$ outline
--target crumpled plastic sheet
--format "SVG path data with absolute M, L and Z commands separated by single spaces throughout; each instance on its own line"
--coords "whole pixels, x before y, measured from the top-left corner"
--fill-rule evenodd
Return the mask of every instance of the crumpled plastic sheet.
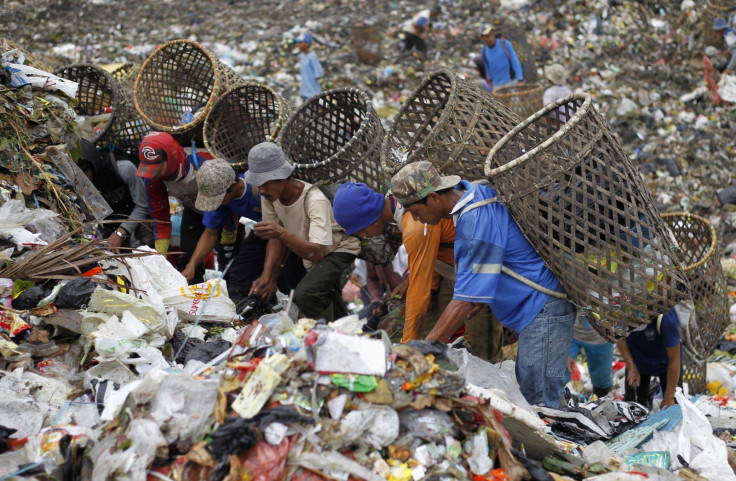
M 115 436 L 108 436 L 95 444 L 90 454 L 93 464 L 92 481 L 105 481 L 118 474 L 123 473 L 131 480 L 136 479 L 141 480 L 146 479 L 148 467 L 154 460 L 158 449 L 167 446 L 167 442 L 162 435 L 156 422 L 150 419 L 142 418 L 132 419 L 130 426 L 126 432 L 126 439 L 132 442 L 126 450 L 114 449 L 119 439 Z
M 8 239 L 15 243 L 18 249 L 24 248 L 26 244 L 39 244 L 50 243 L 61 236 L 61 227 L 53 218 L 58 217 L 57 213 L 43 208 L 27 209 L 21 200 L 11 199 L 0 207 L 0 238 Z M 38 233 L 33 233 L 24 228 L 28 225 L 32 225 Z

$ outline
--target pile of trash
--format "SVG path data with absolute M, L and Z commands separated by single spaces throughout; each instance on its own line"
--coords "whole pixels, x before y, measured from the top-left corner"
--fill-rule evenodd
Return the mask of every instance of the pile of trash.
M 441 1 L 443 9 L 427 58 L 399 54 L 397 30 L 419 8 L 412 2 L 281 1 L 178 1 L 151 2 L 38 0 L 4 2 L 4 34 L 23 48 L 3 48 L 0 81 L 0 389 L 0 479 L 68 479 L 297 480 L 346 479 L 389 480 L 504 480 L 593 479 L 734 479 L 736 435 L 736 347 L 725 337 L 708 363 L 709 394 L 690 397 L 678 392 L 676 405 L 660 412 L 610 397 L 591 400 L 586 389 L 558 409 L 528 406 L 516 385 L 512 360 L 493 366 L 462 349 L 421 341 L 393 346 L 384 333 L 363 334 L 356 315 L 328 325 L 319 320 L 299 319 L 285 295 L 271 306 L 233 305 L 224 279 L 191 286 L 165 259 L 144 248 L 125 254 L 109 253 L 88 222 L 105 218 L 109 208 L 74 163 L 86 122 L 73 111 L 76 85 L 42 70 L 28 51 L 55 68 L 73 63 L 141 64 L 158 45 L 177 37 L 200 41 L 238 74 L 270 86 L 287 100 L 298 96 L 298 57 L 291 41 L 298 32 L 309 29 L 326 72 L 322 88 L 356 86 L 367 93 L 386 127 L 414 88 L 433 69 L 449 66 L 468 79 L 478 79 L 470 58 L 480 50 L 476 26 L 501 18 L 525 32 L 539 68 L 553 61 L 566 66 L 570 88 L 591 93 L 628 153 L 638 163 L 660 210 L 698 212 L 716 223 L 727 255 L 734 255 L 732 213 L 718 203 L 716 193 L 732 184 L 732 103 L 715 104 L 702 75 L 700 7 L 693 2 L 611 2 Z M 351 29 L 365 25 L 381 26 L 381 54 L 377 63 L 366 65 L 357 61 Z M 736 263 L 724 258 L 727 273 L 736 285 Z

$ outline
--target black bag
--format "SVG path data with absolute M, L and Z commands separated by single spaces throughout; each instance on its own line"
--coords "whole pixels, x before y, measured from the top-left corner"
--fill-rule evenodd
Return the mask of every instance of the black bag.
M 361 239 L 361 250 L 357 257 L 367 262 L 377 265 L 386 265 L 391 263 L 403 241 L 402 235 L 397 226 L 390 224 L 385 224 L 383 234 L 374 237 Z M 329 183 L 319 182 L 311 186 L 310 189 L 319 188 L 332 205 L 336 192 L 343 183 Z M 306 201 L 309 190 L 305 196 L 305 211 L 306 209 Z

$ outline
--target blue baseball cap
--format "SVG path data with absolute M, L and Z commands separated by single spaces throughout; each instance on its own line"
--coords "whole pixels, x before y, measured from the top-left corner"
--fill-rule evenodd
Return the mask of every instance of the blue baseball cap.
M 307 43 L 311 45 L 313 42 L 313 38 L 307 33 L 303 33 L 295 38 L 294 41 L 297 43 L 303 43 L 301 42 Z

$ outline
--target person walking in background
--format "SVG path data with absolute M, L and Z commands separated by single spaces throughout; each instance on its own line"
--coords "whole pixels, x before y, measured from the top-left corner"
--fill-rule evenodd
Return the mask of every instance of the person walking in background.
M 572 94 L 571 89 L 565 85 L 566 75 L 564 67 L 559 64 L 552 64 L 544 67 L 544 72 L 545 78 L 552 84 L 543 92 L 543 104 L 546 105 Z
M 301 53 L 300 60 L 300 95 L 303 102 L 311 97 L 320 93 L 321 89 L 319 81 L 324 75 L 322 66 L 315 53 L 310 50 L 314 39 L 308 33 L 304 33 L 294 39 Z
M 491 89 L 495 89 L 509 84 L 515 81 L 519 83 L 523 81 L 523 71 L 517 55 L 510 41 L 503 38 L 497 38 L 492 25 L 488 24 L 481 25 L 479 32 L 481 40 L 484 44 L 481 55 L 482 55 L 486 76 L 486 81 Z M 512 80 L 512 74 L 515 76 Z

